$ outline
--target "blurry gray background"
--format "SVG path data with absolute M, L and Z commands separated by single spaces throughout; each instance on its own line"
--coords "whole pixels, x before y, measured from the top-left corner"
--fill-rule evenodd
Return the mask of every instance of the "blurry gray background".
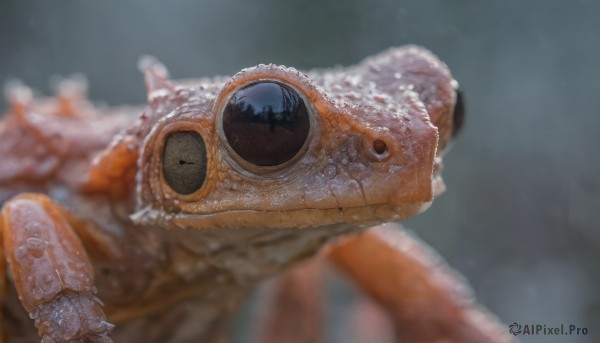
M 449 190 L 425 213 L 407 224 L 468 278 L 481 302 L 507 323 L 573 324 L 589 328 L 588 337 L 522 337 L 524 342 L 600 342 L 600 176 L 600 1 L 392 1 L 304 1 L 300 0 L 216 1 L 110 1 L 72 0 L 59 2 L 0 0 L 0 83 L 15 77 L 47 95 L 49 77 L 82 72 L 89 78 L 91 99 L 111 104 L 140 103 L 145 99 L 142 79 L 135 65 L 140 54 L 153 54 L 166 64 L 175 78 L 232 74 L 244 67 L 269 62 L 306 68 L 351 64 L 391 46 L 413 43 L 428 47 L 446 61 L 465 92 L 468 115 L 464 130 L 446 159 L 445 179 Z M 327 312 L 328 342 L 352 342 L 345 334 L 344 308 L 355 299 L 356 290 L 339 279 L 332 279 L 331 301 L 338 309 Z M 243 338 L 250 325 L 243 315 L 236 320 L 236 336 Z

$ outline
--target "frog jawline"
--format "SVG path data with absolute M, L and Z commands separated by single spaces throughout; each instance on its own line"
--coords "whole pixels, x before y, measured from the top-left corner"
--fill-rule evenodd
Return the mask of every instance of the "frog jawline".
M 167 213 L 147 207 L 140 210 L 130 216 L 131 221 L 139 225 L 147 225 L 158 224 L 173 228 L 184 228 L 198 230 L 207 230 L 225 228 L 271 228 L 275 229 L 282 228 L 296 228 L 323 227 L 340 224 L 359 227 L 372 226 L 386 222 L 403 220 L 422 212 L 431 205 L 431 201 L 426 202 L 398 203 L 363 206 L 344 208 L 332 208 L 320 209 L 312 208 L 283 211 L 241 210 L 231 210 L 206 214 L 192 213 Z

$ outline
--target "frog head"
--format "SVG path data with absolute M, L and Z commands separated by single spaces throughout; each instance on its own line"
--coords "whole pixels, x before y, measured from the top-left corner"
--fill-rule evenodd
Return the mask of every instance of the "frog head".
M 132 131 L 137 152 L 135 186 L 137 211 L 131 217 L 138 223 L 160 223 L 164 225 L 197 229 L 258 227 L 271 228 L 328 226 L 342 223 L 363 226 L 408 218 L 426 209 L 444 188 L 440 175 L 442 154 L 453 135 L 457 87 L 446 66 L 430 53 L 420 48 L 408 47 L 386 51 L 353 67 L 305 73 L 284 66 L 260 65 L 240 71 L 232 77 L 178 82 L 170 81 L 164 67 L 154 59 L 146 59 L 142 64 L 148 90 L 148 107 Z

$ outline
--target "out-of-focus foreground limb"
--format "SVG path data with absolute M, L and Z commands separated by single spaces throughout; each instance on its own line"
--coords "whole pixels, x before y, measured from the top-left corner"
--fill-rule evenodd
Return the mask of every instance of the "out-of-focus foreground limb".
M 516 341 L 498 321 L 495 317 L 477 305 L 461 277 L 442 262 L 440 257 L 421 241 L 395 224 L 384 224 L 359 235 L 348 238 L 331 247 L 328 253 L 330 260 L 348 276 L 367 294 L 377 301 L 391 315 L 396 327 L 397 337 L 400 342 L 445 342 L 468 343 L 492 342 L 503 343 Z

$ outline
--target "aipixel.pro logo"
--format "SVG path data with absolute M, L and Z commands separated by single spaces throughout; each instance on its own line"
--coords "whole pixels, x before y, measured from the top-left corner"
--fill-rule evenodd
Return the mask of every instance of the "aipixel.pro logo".
M 544 324 L 522 324 L 515 322 L 509 325 L 509 332 L 515 336 L 520 335 L 587 335 L 589 330 L 585 327 L 579 327 L 575 325 L 571 324 L 568 325 L 562 324 L 555 326 L 548 325 Z

